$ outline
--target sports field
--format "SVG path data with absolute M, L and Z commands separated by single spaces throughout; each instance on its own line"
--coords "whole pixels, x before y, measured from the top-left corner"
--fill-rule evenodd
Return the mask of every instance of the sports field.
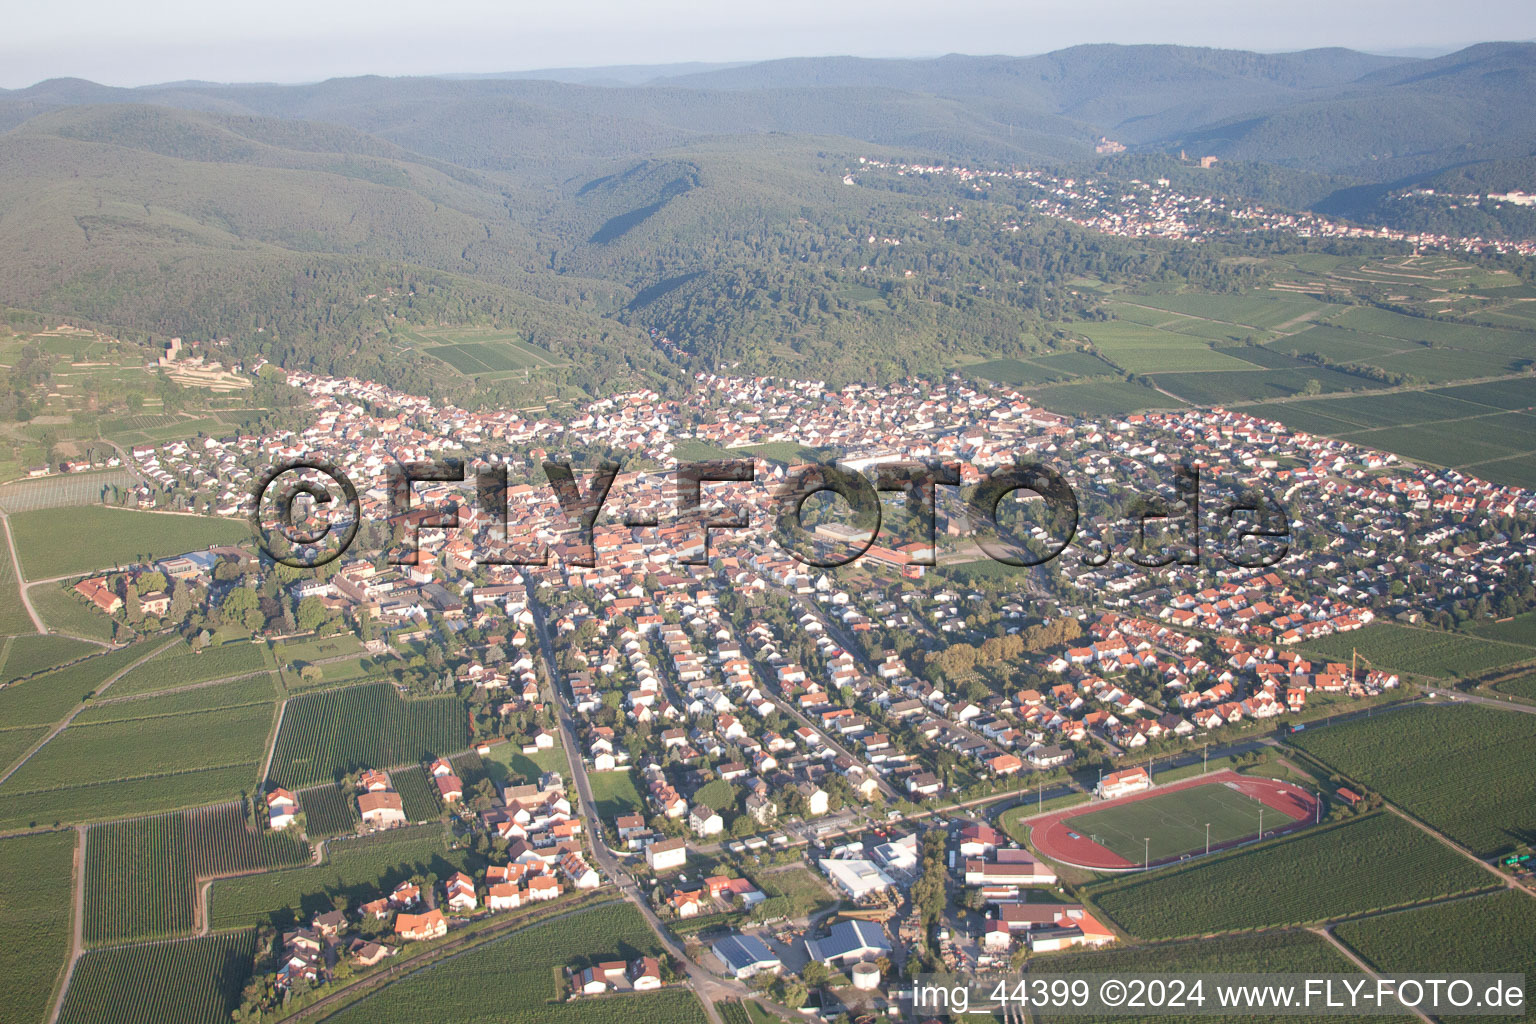
M 1265 810 L 1265 832 L 1297 820 L 1280 810 L 1268 806 L 1231 785 L 1213 784 L 1170 792 L 1065 819 L 1064 824 L 1073 831 L 1086 836 L 1133 864 L 1150 854 L 1153 860 L 1166 860 L 1205 849 L 1206 823 L 1210 825 L 1209 839 L 1213 847 L 1257 835 L 1261 809 Z
M 1310 825 L 1317 808 L 1316 798 L 1307 791 L 1285 782 L 1223 771 L 1155 787 L 1151 791 L 1063 811 L 1031 822 L 1030 841 L 1043 856 L 1063 864 L 1110 872 L 1139 869 L 1148 859 L 1153 867 L 1205 852 L 1206 825 L 1209 821 L 1211 852 L 1236 845 L 1258 836 L 1261 807 L 1265 837 Z

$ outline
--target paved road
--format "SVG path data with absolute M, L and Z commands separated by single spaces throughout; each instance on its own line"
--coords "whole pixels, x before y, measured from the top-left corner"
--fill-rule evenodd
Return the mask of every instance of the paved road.
M 1536 705 L 1527 704 L 1517 701 L 1501 700 L 1474 694 L 1464 694 L 1458 694 L 1455 703 L 1469 703 L 1509 711 L 1528 714 L 1536 714 Z M 1451 703 L 1450 700 L 1443 703 Z
M 712 1024 L 724 1024 L 715 1004 L 719 1000 L 759 1000 L 780 1015 L 789 1016 L 790 1010 L 765 1000 L 742 983 L 718 976 L 688 955 L 686 949 L 654 912 L 647 897 L 617 854 L 607 845 L 577 738 L 570 710 L 560 686 L 557 664 L 543 608 L 537 601 L 530 601 L 541 652 L 553 692 L 553 701 L 572 779 L 580 799 L 581 812 L 595 858 L 601 870 L 630 902 L 638 908 L 656 935 L 676 961 L 681 963 Z

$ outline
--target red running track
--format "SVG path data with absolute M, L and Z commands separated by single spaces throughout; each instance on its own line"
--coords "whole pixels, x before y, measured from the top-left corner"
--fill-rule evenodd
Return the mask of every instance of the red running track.
M 1318 805 L 1316 796 L 1297 786 L 1277 780 L 1243 775 L 1227 770 L 1155 787 L 1145 792 L 1115 799 L 1083 804 L 1031 822 L 1031 841 L 1040 854 L 1051 860 L 1071 866 L 1110 872 L 1137 870 L 1144 866 L 1140 863 L 1133 863 L 1084 836 L 1072 837 L 1065 821 L 1076 816 L 1197 786 L 1233 784 L 1240 792 L 1295 819 L 1281 828 L 1266 829 L 1266 835 L 1279 835 L 1307 827 L 1313 823 Z M 1212 846 L 1212 853 L 1251 841 L 1255 837 L 1247 837 Z M 1158 866 L 1183 860 L 1184 854 L 1152 862 L 1151 866 Z

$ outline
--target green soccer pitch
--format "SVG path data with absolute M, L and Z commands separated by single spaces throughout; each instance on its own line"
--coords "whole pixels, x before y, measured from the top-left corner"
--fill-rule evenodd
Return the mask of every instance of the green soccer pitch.
M 1205 851 L 1207 822 L 1210 826 L 1210 843 L 1212 847 L 1258 835 L 1261 807 L 1266 832 L 1291 825 L 1296 819 L 1218 781 L 1146 797 L 1065 819 L 1062 826 L 1092 840 L 1134 865 L 1139 865 L 1149 853 L 1152 862 L 1174 859 L 1187 854 Z

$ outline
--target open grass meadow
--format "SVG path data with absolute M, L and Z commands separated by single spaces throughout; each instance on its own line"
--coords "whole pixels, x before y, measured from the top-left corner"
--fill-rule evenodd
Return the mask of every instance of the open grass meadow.
M 1345 923 L 1338 926 L 1334 934 L 1379 972 L 1396 974 L 1449 972 L 1464 973 L 1526 973 L 1528 987 L 1536 972 L 1536 900 L 1518 891 L 1504 892 Z
M 641 812 L 645 804 L 629 771 L 609 771 L 605 772 L 590 772 L 588 776 L 599 817 L 608 823 L 618 816 Z
M 1336 662 L 1349 664 L 1353 650 L 1377 667 L 1417 675 L 1438 677 L 1475 676 L 1487 670 L 1536 658 L 1536 649 L 1500 641 L 1488 640 L 1468 635 L 1378 621 L 1358 630 L 1330 635 L 1304 644 L 1307 651 Z
M 1127 932 L 1143 938 L 1159 939 L 1307 923 L 1473 891 L 1497 882 L 1491 875 L 1409 823 L 1391 814 L 1381 813 L 1301 832 L 1258 846 L 1200 859 L 1185 866 L 1123 876 L 1089 888 L 1092 900 Z
M 470 744 L 464 703 L 451 696 L 404 700 L 390 683 L 375 683 L 295 697 L 287 703 L 269 774 L 274 783 L 293 790 L 331 781 L 359 767 L 391 768 L 458 753 Z
M 0 1024 L 33 1024 L 46 1018 L 50 999 L 62 973 L 69 953 L 73 899 L 72 868 L 77 841 L 73 830 L 0 839 L 0 927 L 6 938 L 0 945 Z
M 111 692 L 113 697 L 168 689 L 267 670 L 275 666 L 263 645 L 242 641 L 235 641 L 195 651 L 187 644 L 177 644 L 158 654 L 152 659 L 126 673 L 114 685 Z
M 770 900 L 784 900 L 784 915 L 791 918 L 805 916 L 835 903 L 837 898 L 824 881 L 803 864 L 797 863 L 789 867 L 759 871 L 753 879 Z
M 3 652 L 0 662 L 0 682 L 7 683 L 23 679 L 100 652 L 101 647 L 69 637 L 33 635 L 15 637 L 0 646 Z
M 630 959 L 663 951 L 637 909 L 620 901 L 578 911 L 566 917 L 529 926 L 417 972 L 342 1011 L 333 1018 L 339 1024 L 491 1024 L 704 1024 L 706 1018 L 696 997 L 686 988 L 668 988 L 656 992 L 567 1000 L 560 987 L 560 969 L 569 966 L 579 968 L 604 960 Z
M 1194 852 L 1203 852 L 1207 834 L 1205 824 L 1210 823 L 1209 836 L 1212 846 L 1258 835 L 1260 808 L 1265 810 L 1265 829 L 1284 827 L 1294 819 L 1222 784 L 1213 784 L 1178 790 L 1142 800 L 1081 814 L 1064 820 L 1065 827 L 1086 836 L 1133 864 L 1147 857 L 1155 861 Z
M 241 992 L 250 977 L 257 939 L 254 929 L 177 941 L 88 951 L 77 965 L 59 1017 L 60 1024 L 97 1024 L 109 1020 L 116 1024 L 226 1024 L 240 1004 Z
M 361 641 L 353 634 L 340 634 L 333 636 L 281 641 L 273 649 L 273 656 L 281 668 L 298 667 L 319 661 L 362 655 L 365 650 Z
M 211 926 L 216 929 L 243 928 L 269 922 L 286 924 L 332 908 L 334 898 L 341 895 L 353 907 L 387 893 L 401 882 L 418 875 L 435 874 L 440 880 L 459 870 L 472 872 L 482 864 L 479 857 L 467 849 L 449 850 L 440 824 L 407 827 L 353 839 L 333 840 L 326 844 L 326 860 L 321 864 L 215 881 L 209 897 Z
M 1528 770 L 1536 744 L 1536 716 L 1469 705 L 1404 707 L 1382 715 L 1333 724 L 1290 736 L 1290 742 L 1336 771 L 1381 794 L 1385 798 L 1480 855 L 1488 857 L 1536 839 L 1536 776 Z
M 88 506 L 25 512 L 12 516 L 10 522 L 23 571 L 29 581 L 90 572 L 207 549 L 211 545 L 242 543 L 252 537 L 247 521 Z

